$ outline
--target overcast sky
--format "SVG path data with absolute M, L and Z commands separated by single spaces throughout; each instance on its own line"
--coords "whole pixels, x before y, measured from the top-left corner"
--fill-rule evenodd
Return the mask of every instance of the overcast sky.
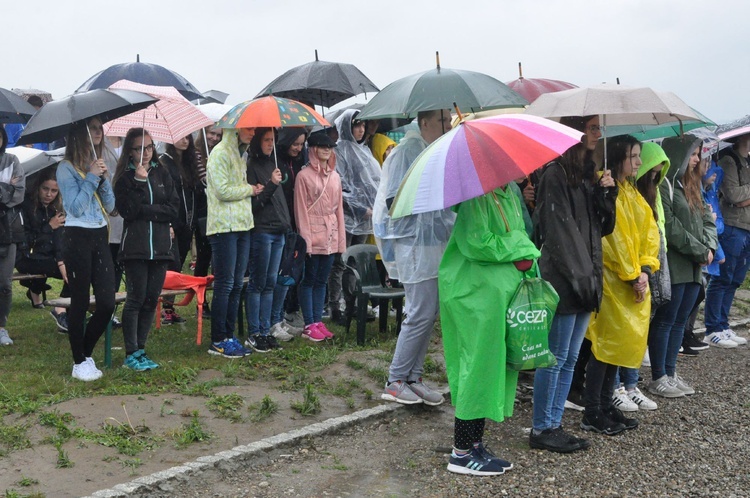
M 2 2 L 4 59 L 0 88 L 44 88 L 57 99 L 71 93 L 90 76 L 111 65 L 134 60 L 139 53 L 142 61 L 163 65 L 183 75 L 201 91 L 216 89 L 229 93 L 228 104 L 253 98 L 264 86 L 287 69 L 313 60 L 316 48 L 321 60 L 354 63 L 379 87 L 406 76 L 435 66 L 435 51 L 439 51 L 443 67 L 484 72 L 505 82 L 518 78 L 517 63 L 523 62 L 524 76 L 558 79 L 584 86 L 620 79 L 622 84 L 672 91 L 716 122 L 723 123 L 750 113 L 748 90 L 750 79 L 750 2 L 744 0 L 406 0 L 393 1 L 311 0 L 178 1 L 174 0 L 83 1 L 38 0 L 31 2 Z

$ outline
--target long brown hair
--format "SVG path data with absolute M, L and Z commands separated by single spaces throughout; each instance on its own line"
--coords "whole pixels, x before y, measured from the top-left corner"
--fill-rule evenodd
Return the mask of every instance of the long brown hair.
M 650 206 L 654 216 L 654 218 L 658 223 L 659 217 L 656 202 L 659 180 L 662 173 L 651 169 L 642 176 L 636 181 L 636 188 Z
M 570 186 L 575 186 L 580 184 L 584 180 L 589 180 L 593 178 L 595 171 L 586 169 L 593 161 L 593 151 L 589 150 L 583 140 L 586 140 L 586 135 L 583 136 L 582 142 L 575 145 L 562 154 L 558 160 L 566 174 L 567 181 Z M 591 120 L 599 116 L 591 115 L 589 116 L 567 116 L 560 119 L 560 123 L 564 125 L 572 128 L 585 134 L 586 125 Z
M 690 167 L 689 162 L 694 149 L 688 151 L 688 165 L 681 181 L 686 198 L 691 211 L 695 212 L 704 207 L 703 202 L 703 198 L 701 192 L 701 178 L 700 167 L 701 163 L 700 158 L 700 147 L 698 147 L 699 151 L 699 161 L 694 167 Z
M 92 144 L 89 133 L 88 128 L 89 123 L 95 119 L 102 123 L 98 118 L 91 118 L 84 121 L 74 124 L 70 129 L 67 136 L 65 156 L 64 159 L 68 161 L 79 171 L 83 173 L 88 173 L 89 169 L 89 164 L 96 158 L 101 158 L 104 146 L 103 144 L 106 138 L 102 133 L 102 139 L 100 143 L 92 148 Z M 95 158 L 94 156 L 93 151 L 95 151 Z
M 41 171 L 38 175 L 33 189 L 30 194 L 33 205 L 34 213 L 39 208 L 41 203 L 40 201 L 39 190 L 44 183 L 51 180 L 57 182 L 56 175 L 56 167 L 50 167 Z M 62 197 L 58 186 L 58 193 L 57 195 L 50 204 L 57 212 L 62 211 Z
M 132 160 L 130 154 L 131 149 L 133 148 L 135 139 L 142 136 L 145 142 L 145 137 L 149 137 L 154 145 L 153 139 L 147 130 L 140 128 L 131 128 L 127 133 L 123 142 L 122 151 L 119 159 L 117 163 L 116 170 L 112 181 L 113 187 L 125 171 Z M 152 165 L 157 162 L 155 150 L 154 148 L 150 164 Z

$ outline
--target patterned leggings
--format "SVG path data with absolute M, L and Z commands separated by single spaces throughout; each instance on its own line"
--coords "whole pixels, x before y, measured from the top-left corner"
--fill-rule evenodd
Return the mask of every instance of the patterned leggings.
M 485 419 L 482 418 L 470 420 L 466 420 L 455 418 L 454 427 L 454 448 L 460 450 L 467 451 L 472 448 L 474 443 L 482 442 L 485 425 Z

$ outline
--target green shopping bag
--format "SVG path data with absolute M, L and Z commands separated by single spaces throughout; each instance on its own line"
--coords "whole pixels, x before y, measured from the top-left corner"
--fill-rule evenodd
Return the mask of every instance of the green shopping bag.
M 511 301 L 506 314 L 506 360 L 508 369 L 520 371 L 548 367 L 556 365 L 556 359 L 549 349 L 548 336 L 553 318 L 560 298 L 551 284 L 540 277 L 537 269 L 537 277 L 524 278 L 519 285 Z

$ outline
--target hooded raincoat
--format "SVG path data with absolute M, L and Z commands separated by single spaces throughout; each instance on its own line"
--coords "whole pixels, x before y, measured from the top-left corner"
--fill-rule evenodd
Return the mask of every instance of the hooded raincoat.
M 354 138 L 352 131 L 352 121 L 359 111 L 355 109 L 350 109 L 343 112 L 335 121 L 339 136 L 335 153 L 337 158 L 336 169 L 341 179 L 343 194 L 344 209 L 346 232 L 355 235 L 363 235 L 372 234 L 372 210 L 380 181 L 381 173 L 380 167 L 365 143 L 358 143 Z
M 606 189 L 585 180 L 578 185 L 571 186 L 563 165 L 556 161 L 546 166 L 541 173 L 536 195 L 536 207 L 534 211 L 534 239 L 542 254 L 539 265 L 542 277 L 551 283 L 560 297 L 556 313 L 569 314 L 598 311 L 602 296 L 602 236 L 610 235 L 615 225 L 615 204 L 618 192 L 617 188 Z
M 224 129 L 222 141 L 212 150 L 207 163 L 207 183 L 206 192 L 208 203 L 208 210 L 206 235 L 231 232 L 250 231 L 254 226 L 251 197 L 254 193 L 254 187 L 247 182 L 247 169 L 246 162 L 243 156 L 247 146 L 240 145 L 237 129 Z
M 308 165 L 300 171 L 296 178 L 294 207 L 299 233 L 305 240 L 308 254 L 317 255 L 328 255 L 338 253 L 343 253 L 346 249 L 346 243 L 341 183 L 339 176 L 336 172 L 336 156 L 332 155 L 326 164 L 320 164 L 313 150 L 311 150 Z
M 715 224 L 718 237 L 724 232 L 724 221 L 720 206 L 720 198 L 719 193 L 724 175 L 723 170 L 712 160 L 711 165 L 703 177 L 704 182 L 712 176 L 716 175 L 713 183 L 704 187 L 703 196 L 706 203 L 712 207 L 712 212 L 716 214 Z M 725 254 L 720 243 L 719 243 L 712 263 L 705 268 L 705 272 L 712 276 L 717 276 L 720 274 L 719 261 L 725 260 Z
M 455 417 L 466 420 L 488 417 L 498 422 L 512 415 L 517 381 L 517 372 L 506 369 L 505 322 L 506 309 L 524 275 L 512 262 L 538 258 L 540 253 L 528 236 L 521 213 L 524 208 L 520 200 L 510 188 L 500 188 L 488 194 L 462 203 L 454 208 L 457 214 L 454 228 L 440 265 L 438 278 L 443 344 L 452 402 L 456 408 Z
M 373 210 L 374 231 L 381 256 L 390 278 L 399 280 L 404 283 L 417 283 L 437 277 L 439 265 L 449 239 L 456 215 L 449 209 L 419 214 L 392 220 L 388 211 L 405 175 L 415 159 L 428 145 L 418 131 L 410 130 L 391 153 L 384 163 L 379 187 Z
M 668 249 L 667 253 L 672 285 L 694 282 L 701 283 L 701 264 L 706 262 L 709 250 L 715 253 L 718 243 L 715 224 L 710 211 L 701 196 L 699 209 L 691 209 L 681 182 L 687 169 L 692 151 L 701 145 L 701 139 L 685 136 L 685 138 L 666 138 L 661 145 L 673 164 L 666 176 L 666 180 L 659 186 L 663 208 Z
M 395 147 L 397 143 L 385 135 L 377 132 L 372 138 L 370 147 L 373 155 L 381 167 L 386 159 L 385 154 L 389 147 Z
M 592 352 L 596 359 L 604 363 L 631 368 L 639 368 L 646 350 L 651 308 L 650 290 L 646 291 L 645 300 L 636 304 L 632 284 L 640 275 L 644 267 L 649 267 L 651 272 L 658 270 L 660 266 L 658 258 L 660 235 L 650 206 L 631 183 L 617 181 L 619 191 L 616 202 L 616 220 L 613 232 L 602 239 L 604 272 L 603 277 L 603 295 L 599 313 L 593 313 L 585 336 L 592 342 Z

